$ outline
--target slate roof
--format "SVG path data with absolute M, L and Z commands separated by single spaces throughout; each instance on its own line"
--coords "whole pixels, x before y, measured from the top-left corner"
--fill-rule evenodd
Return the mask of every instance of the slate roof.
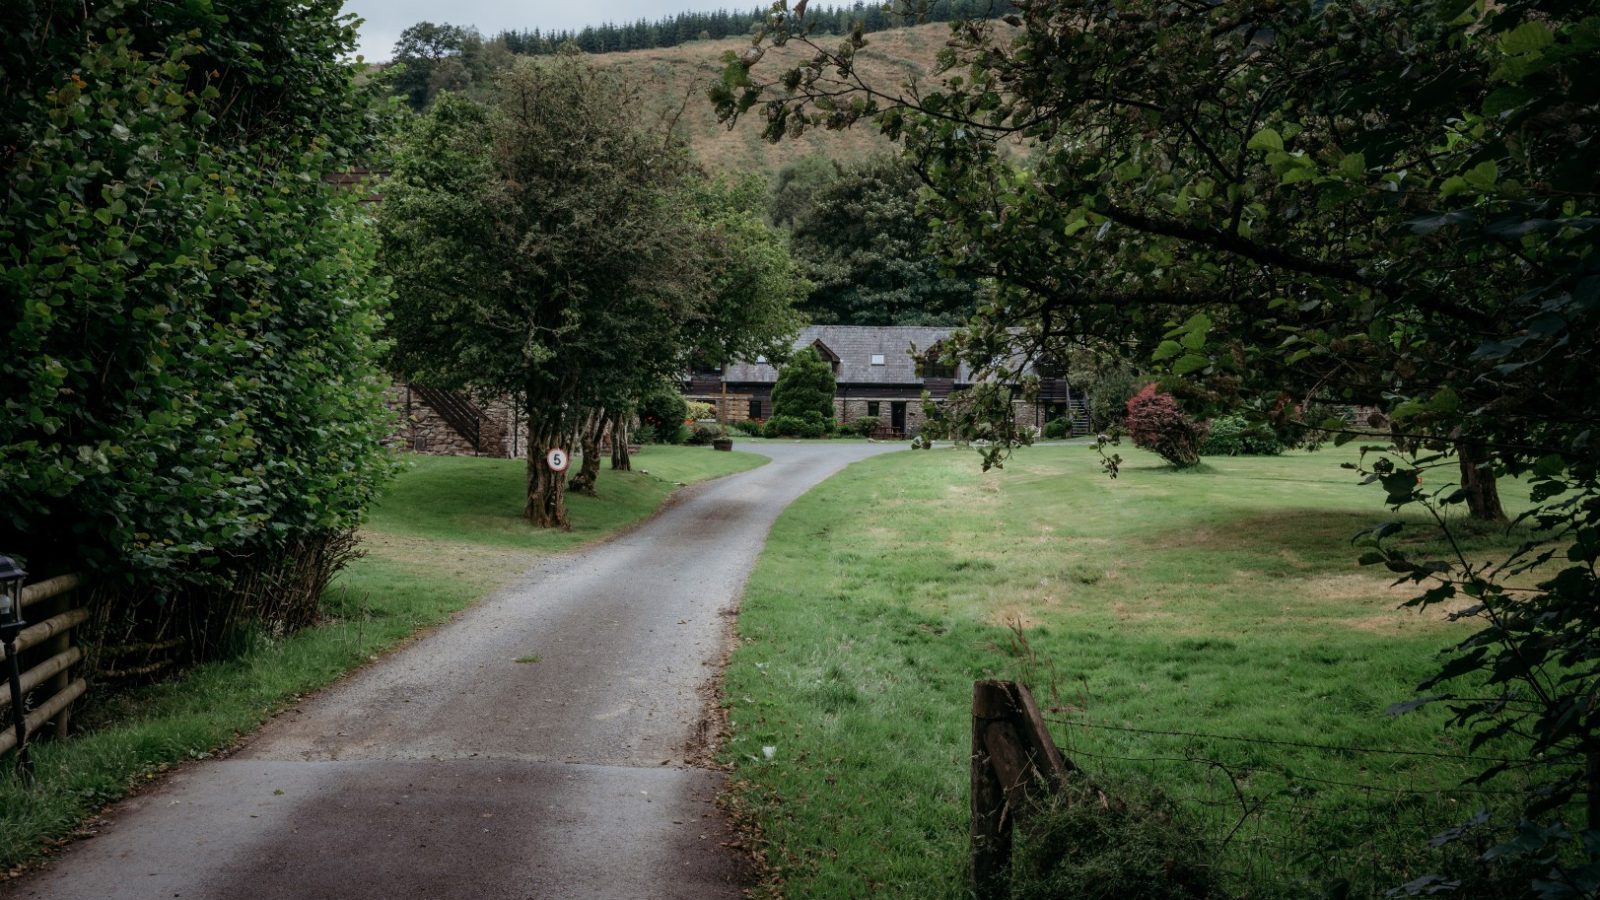
M 923 380 L 917 375 L 916 360 L 907 353 L 913 345 L 919 354 L 954 332 L 955 328 L 922 326 L 868 326 L 812 325 L 802 330 L 792 345 L 796 349 L 807 347 L 819 340 L 841 359 L 836 380 L 841 384 L 919 384 Z M 771 383 L 776 381 L 777 370 L 768 363 L 738 362 L 729 365 L 725 380 L 730 383 Z M 958 372 L 957 382 L 970 382 L 970 373 L 964 364 Z M 884 365 L 871 365 L 873 355 L 882 355 Z

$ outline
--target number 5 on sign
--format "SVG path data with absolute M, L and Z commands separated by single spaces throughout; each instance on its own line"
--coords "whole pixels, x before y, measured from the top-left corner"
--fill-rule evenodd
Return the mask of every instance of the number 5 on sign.
M 566 471 L 570 463 L 570 458 L 565 450 L 558 448 L 553 448 L 548 453 L 546 457 L 547 466 L 553 471 L 558 473 Z

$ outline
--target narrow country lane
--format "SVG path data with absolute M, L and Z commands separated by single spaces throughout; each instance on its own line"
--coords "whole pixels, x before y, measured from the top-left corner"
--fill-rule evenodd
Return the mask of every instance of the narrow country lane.
M 778 513 L 803 492 L 846 464 L 897 447 L 865 444 L 774 444 L 759 447 L 772 464 L 696 488 L 644 527 L 606 544 L 549 559 L 448 626 L 277 718 L 233 757 L 187 767 L 162 785 L 114 807 L 101 834 L 72 847 L 49 867 L 3 887 L 6 896 L 38 898 L 703 898 L 740 897 L 747 875 L 714 802 L 721 776 L 687 760 L 732 607 Z M 649 469 L 648 452 L 635 465 Z

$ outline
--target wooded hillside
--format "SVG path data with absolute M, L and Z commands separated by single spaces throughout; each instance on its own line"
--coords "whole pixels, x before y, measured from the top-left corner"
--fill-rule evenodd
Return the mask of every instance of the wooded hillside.
M 617 68 L 646 95 L 647 115 L 657 120 L 673 121 L 699 157 L 714 173 L 772 175 L 790 161 L 819 153 L 843 164 L 893 149 L 875 130 L 866 128 L 841 132 L 818 131 L 774 146 L 761 137 L 760 128 L 749 124 L 730 130 L 719 124 L 707 93 L 721 79 L 725 54 L 750 49 L 750 38 L 741 36 L 715 40 L 693 40 L 677 46 L 591 54 L 597 65 Z M 516 56 L 501 40 L 484 41 L 470 28 L 419 23 L 402 42 L 397 59 L 406 61 L 407 70 L 394 87 L 420 110 L 444 90 L 480 97 Z M 929 75 L 949 36 L 949 24 L 937 23 L 870 33 L 858 59 L 861 71 L 877 84 L 894 85 Z M 755 71 L 779 72 L 809 57 L 811 52 L 798 42 L 786 47 L 769 48 Z M 822 45 L 831 47 L 837 39 L 821 38 Z

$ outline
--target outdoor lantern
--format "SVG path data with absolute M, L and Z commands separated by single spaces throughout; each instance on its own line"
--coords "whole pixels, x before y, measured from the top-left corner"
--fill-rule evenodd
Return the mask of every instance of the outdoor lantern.
M 22 585 L 28 573 L 10 557 L 0 555 L 0 631 L 7 641 L 13 639 L 15 634 L 23 625 L 21 599 Z

